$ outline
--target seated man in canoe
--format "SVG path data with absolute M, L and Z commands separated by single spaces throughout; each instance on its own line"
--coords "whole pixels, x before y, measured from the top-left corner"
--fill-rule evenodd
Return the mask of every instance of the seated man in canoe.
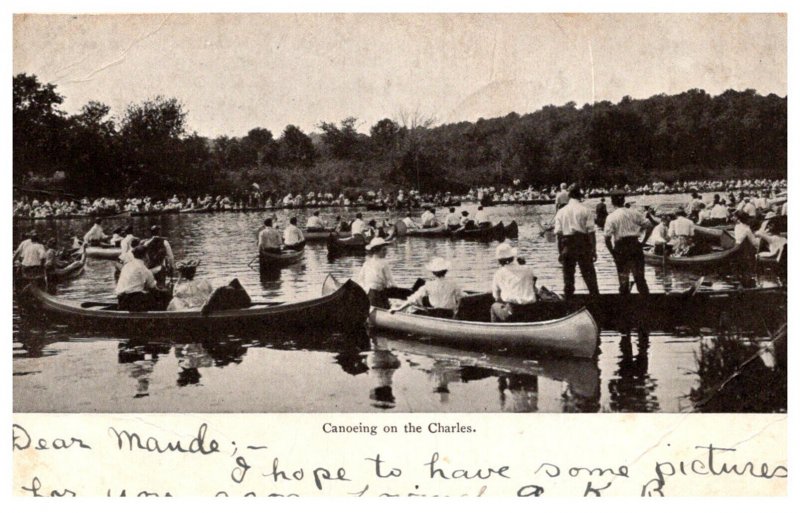
M 296 217 L 291 217 L 287 226 L 284 231 L 283 236 L 284 250 L 295 251 L 302 249 L 305 245 L 305 238 L 301 230 L 298 228 L 297 223 L 298 222 Z
M 675 210 L 674 219 L 669 223 L 668 235 L 672 249 L 672 254 L 676 256 L 688 256 L 693 252 L 692 247 L 694 242 L 695 224 L 691 220 L 687 218 L 685 209 L 680 207 Z
M 367 230 L 367 226 L 363 219 L 363 215 L 359 211 L 356 215 L 354 220 L 350 226 L 351 237 L 365 237 L 365 231 Z
M 84 236 L 84 242 L 89 246 L 98 246 L 109 241 L 110 237 L 105 234 L 102 227 L 102 218 L 96 218 L 93 225 Z
M 670 248 L 669 243 L 670 239 L 669 234 L 669 225 L 672 220 L 672 216 L 669 214 L 663 214 L 660 219 L 659 223 L 655 226 L 646 243 L 653 247 L 654 254 L 661 256 L 666 252 L 669 253 Z
M 495 301 L 491 308 L 491 322 L 520 322 L 526 320 L 525 305 L 531 305 L 536 303 L 538 299 L 536 284 L 537 279 L 530 267 L 519 263 L 516 258 L 517 254 L 516 249 L 505 243 L 501 243 L 496 250 L 496 255 L 500 268 L 495 273 L 492 285 L 492 294 Z
M 207 302 L 213 291 L 211 284 L 207 280 L 201 279 L 194 279 L 200 261 L 190 260 L 178 264 L 177 267 L 180 277 L 173 289 L 173 296 L 167 308 L 168 311 L 172 311 L 194 309 L 199 309 Z
M 122 267 L 115 291 L 118 301 L 118 310 L 137 311 L 163 310 L 169 301 L 170 297 L 169 291 L 159 288 L 152 273 L 147 267 L 144 261 L 147 255 L 147 250 L 142 244 L 132 250 L 133 259 Z
M 322 232 L 329 231 L 324 225 L 320 217 L 320 211 L 314 211 L 312 215 L 307 219 L 306 224 L 306 232 Z
M 146 250 L 146 264 L 151 269 L 161 266 L 161 271 L 155 276 L 160 286 L 164 285 L 166 281 L 166 277 L 173 275 L 174 265 L 174 255 L 167 239 L 161 236 L 161 231 L 159 225 L 154 225 L 150 227 L 151 237 L 141 244 Z
M 454 231 L 460 228 L 461 224 L 460 223 L 460 216 L 456 213 L 456 209 L 453 207 L 449 207 L 449 213 L 445 219 L 445 223 L 447 227 L 450 231 Z
M 264 220 L 264 228 L 258 233 L 258 248 L 259 252 L 267 253 L 280 254 L 283 243 L 280 232 L 273 227 L 273 218 L 268 218 Z
M 468 211 L 465 210 L 461 212 L 461 217 L 459 221 L 460 223 L 460 229 L 464 230 L 465 229 L 475 229 L 475 221 L 470 218 Z
M 427 209 L 422 213 L 421 218 L 422 228 L 432 228 L 438 226 L 439 224 L 436 218 L 435 209 L 432 207 Z
M 374 237 L 366 247 L 367 255 L 364 263 L 357 276 L 356 280 L 367 293 L 371 306 L 390 309 L 389 298 L 393 296 L 392 291 L 397 288 L 390 269 L 385 259 L 389 243 L 380 237 Z
M 479 205 L 476 212 L 474 220 L 475 224 L 480 228 L 485 228 L 491 226 L 491 222 L 483 206 Z
M 406 216 L 402 221 L 406 226 L 409 229 L 419 229 L 422 227 L 412 219 L 412 212 L 408 212 Z
M 464 294 L 460 286 L 446 276 L 451 264 L 441 257 L 436 257 L 425 267 L 433 274 L 434 279 L 427 282 L 413 293 L 402 303 L 390 310 L 391 314 L 413 305 L 426 308 L 415 313 L 434 317 L 453 318 L 458 308 L 460 301 Z

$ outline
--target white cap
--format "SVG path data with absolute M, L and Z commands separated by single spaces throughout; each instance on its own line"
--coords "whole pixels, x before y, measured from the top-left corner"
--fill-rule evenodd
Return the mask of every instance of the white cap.
M 447 271 L 450 267 L 450 263 L 442 257 L 435 257 L 431 262 L 426 265 L 427 270 L 434 273 L 436 272 Z

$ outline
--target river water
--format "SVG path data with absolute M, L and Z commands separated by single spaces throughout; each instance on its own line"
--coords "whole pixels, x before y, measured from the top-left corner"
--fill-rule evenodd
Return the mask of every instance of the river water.
M 13 308 L 13 399 L 16 412 L 473 412 L 680 412 L 694 409 L 689 394 L 699 383 L 697 356 L 701 345 L 713 340 L 714 332 L 689 333 L 680 328 L 640 339 L 606 331 L 601 336 L 601 354 L 597 360 L 557 359 L 525 359 L 436 347 L 404 336 L 386 335 L 356 339 L 333 333 L 273 336 L 267 331 L 256 339 L 220 335 L 216 340 L 188 340 L 179 333 L 164 333 L 160 338 L 110 338 L 72 328 L 48 325 L 21 315 Z M 324 243 L 308 244 L 303 261 L 282 270 L 278 276 L 262 277 L 253 263 L 256 236 L 266 212 L 148 216 L 132 218 L 136 234 L 144 234 L 148 225 L 159 223 L 178 259 L 201 259 L 198 276 L 220 284 L 236 276 L 254 299 L 294 301 L 318 296 L 326 274 L 347 278 L 356 274 L 365 257 L 343 257 L 329 262 Z M 452 261 L 450 275 L 471 290 L 488 290 L 495 267 L 494 251 L 497 243 L 408 238 L 389 246 L 388 257 L 396 280 L 403 286 L 426 274 L 424 264 L 436 255 Z M 553 206 L 499 206 L 486 209 L 493 221 L 518 221 L 521 235 L 515 244 L 539 277 L 539 284 L 560 292 L 562 285 L 555 244 L 539 236 L 539 223 L 552 219 Z M 82 276 L 58 287 L 58 296 L 78 300 L 113 300 L 113 262 L 90 259 Z M 21 231 L 34 226 L 41 232 L 65 240 L 69 233 L 82 234 L 89 228 L 90 219 L 15 223 L 15 244 Z M 652 291 L 679 290 L 697 281 L 697 275 L 647 267 L 647 279 Z M 597 270 L 601 292 L 615 292 L 618 286 L 613 263 L 599 236 Z M 633 197 L 639 206 L 686 203 L 687 195 Z M 323 209 L 322 218 L 331 224 L 335 215 L 351 216 L 355 210 Z M 302 226 L 307 211 L 277 211 L 278 222 L 284 226 L 289 215 L 298 215 Z M 734 286 L 732 277 L 708 276 L 716 289 Z M 776 284 L 775 277 L 761 275 L 759 280 L 762 285 Z M 365 218 L 386 219 L 386 214 L 365 212 Z M 576 278 L 578 292 L 585 290 L 579 271 Z M 464 205 L 473 213 L 476 205 Z

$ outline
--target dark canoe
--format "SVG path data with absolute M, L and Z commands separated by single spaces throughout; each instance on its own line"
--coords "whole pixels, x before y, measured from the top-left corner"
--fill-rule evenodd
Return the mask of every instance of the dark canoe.
M 278 268 L 294 264 L 300 261 L 304 255 L 304 248 L 297 250 L 284 250 L 279 254 L 264 252 L 259 252 L 259 264 L 262 269 Z
M 117 333 L 130 334 L 146 331 L 163 333 L 167 330 L 218 333 L 256 331 L 313 330 L 347 331 L 362 329 L 369 313 L 369 302 L 365 292 L 356 284 L 349 280 L 336 288 L 328 286 L 321 297 L 297 302 L 285 302 L 255 303 L 249 308 L 215 311 L 204 314 L 199 310 L 130 312 L 117 310 L 116 303 L 79 303 L 60 299 L 47 293 L 36 285 L 28 286 L 25 307 L 44 314 L 55 322 L 60 322 Z
M 341 255 L 362 255 L 366 253 L 366 249 L 367 242 L 365 238 L 357 236 L 346 238 L 339 238 L 331 234 L 327 240 L 328 257 L 333 257 Z
M 306 242 L 319 242 L 326 241 L 332 235 L 342 238 L 339 232 L 333 230 L 311 231 L 307 230 L 303 232 Z
M 510 239 L 514 239 L 518 238 L 518 226 L 516 222 L 517 221 L 513 221 L 507 225 L 505 225 L 504 230 L 504 234 L 505 238 Z
M 617 330 L 641 328 L 659 331 L 673 332 L 676 327 L 701 328 L 717 328 L 722 325 L 739 327 L 759 331 L 786 318 L 787 298 L 786 287 L 768 287 L 727 290 L 690 290 L 667 293 L 652 293 L 646 296 L 634 292 L 628 295 L 606 294 L 593 298 L 587 294 L 577 294 L 569 301 L 542 301 L 525 307 L 526 318 L 536 319 L 557 317 L 584 307 L 588 309 L 602 329 Z M 488 321 L 490 308 L 494 301 L 490 293 L 470 295 L 463 299 L 459 308 L 458 317 Z
M 501 222 L 494 225 L 482 228 L 466 229 L 457 230 L 453 232 L 453 236 L 458 239 L 475 240 L 487 241 L 496 240 L 502 240 L 505 235 L 505 229 L 503 223 Z
M 723 267 L 753 259 L 756 251 L 746 239 L 742 244 L 736 244 L 730 248 L 694 256 L 670 256 L 657 255 L 650 250 L 644 252 L 645 262 L 650 265 L 689 269 L 707 269 Z

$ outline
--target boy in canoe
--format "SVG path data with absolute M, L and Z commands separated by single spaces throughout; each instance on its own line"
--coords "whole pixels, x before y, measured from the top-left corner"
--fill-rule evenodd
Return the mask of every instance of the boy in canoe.
M 405 309 L 410 305 L 414 305 L 428 308 L 418 313 L 434 317 L 453 318 L 455 313 L 464 294 L 460 286 L 446 276 L 451 264 L 441 257 L 436 257 L 425 267 L 433 274 L 434 279 L 427 282 L 398 306 L 391 308 L 390 313 Z

